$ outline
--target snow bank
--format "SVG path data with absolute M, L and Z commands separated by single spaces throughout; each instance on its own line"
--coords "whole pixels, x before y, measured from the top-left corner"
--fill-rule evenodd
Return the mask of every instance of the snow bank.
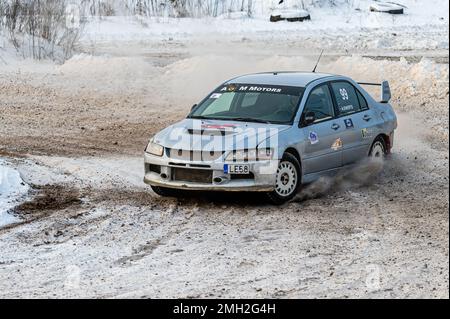
M 13 216 L 8 213 L 13 207 L 17 205 L 19 201 L 29 190 L 29 186 L 23 182 L 20 176 L 19 172 L 7 166 L 7 165 L 4 161 L 0 160 L 0 227 L 16 222 L 19 220 L 17 217 Z
M 327 72 L 348 75 L 359 81 L 378 82 L 382 80 L 389 80 L 394 96 L 403 97 L 407 96 L 412 97 L 418 96 L 425 97 L 433 97 L 441 99 L 448 95 L 448 87 L 449 65 L 437 63 L 430 59 L 424 58 L 418 63 L 409 63 L 404 57 L 397 61 L 382 60 L 378 61 L 368 58 L 355 56 L 351 57 L 341 57 L 335 62 L 327 65 L 323 65 L 318 68 Z
M 418 1 L 414 0 L 404 0 L 400 3 L 406 7 L 404 15 L 393 16 L 388 14 L 370 12 L 369 8 L 373 1 L 365 0 L 358 1 L 335 1 L 336 5 L 330 5 L 330 1 L 317 1 L 303 6 L 295 5 L 285 7 L 297 10 L 306 9 L 311 15 L 311 20 L 306 23 L 270 23 L 269 19 L 272 12 L 278 8 L 269 2 L 255 1 L 252 18 L 248 18 L 245 12 L 233 12 L 221 15 L 217 18 L 212 17 L 196 18 L 184 18 L 180 19 L 164 17 L 139 18 L 139 21 L 131 16 L 109 17 L 101 20 L 95 19 L 88 23 L 84 40 L 94 39 L 98 41 L 125 38 L 129 40 L 134 39 L 145 39 L 151 36 L 195 35 L 216 33 L 227 34 L 245 34 L 261 32 L 276 32 L 283 31 L 300 32 L 322 30 L 322 31 L 331 30 L 342 32 L 349 30 L 359 30 L 367 28 L 373 29 L 399 27 L 416 27 L 432 25 L 448 25 L 449 17 L 449 3 L 445 0 Z
M 381 60 L 374 59 L 357 55 L 340 57 L 332 60 L 321 59 L 318 70 L 325 73 L 348 75 L 358 81 L 367 82 L 380 82 L 385 79 L 390 82 L 396 96 L 422 96 L 444 98 L 448 93 L 449 65 L 437 63 L 430 59 L 424 57 L 419 63 L 410 63 L 403 56 L 397 61 L 393 61 L 388 58 Z M 295 56 L 281 56 L 275 55 L 268 58 L 246 57 L 242 56 L 239 60 L 227 55 L 209 55 L 192 57 L 178 61 L 166 67 L 161 80 L 172 85 L 179 91 L 183 87 L 181 97 L 189 96 L 189 92 L 196 92 L 205 90 L 205 83 L 220 83 L 239 74 L 269 71 L 305 71 L 312 69 L 316 60 L 315 57 Z
M 155 67 L 142 57 L 91 56 L 86 54 L 76 56 L 57 69 L 64 74 L 72 75 L 87 86 L 91 84 L 118 91 L 147 90 L 161 93 L 152 95 L 152 99 L 160 98 L 167 102 L 166 98 L 174 105 L 184 105 L 196 102 L 207 94 L 213 86 L 241 74 L 269 71 L 311 71 L 317 60 L 317 55 L 285 55 L 281 54 L 265 55 L 254 55 L 250 49 L 234 52 L 233 48 L 222 48 L 219 43 L 215 49 L 216 52 L 207 52 L 175 61 L 164 66 Z M 318 72 L 347 75 L 358 81 L 369 82 L 380 82 L 387 79 L 390 83 L 395 98 L 407 96 L 444 99 L 448 94 L 448 87 L 449 67 L 448 63 L 441 63 L 434 58 L 423 58 L 419 61 L 398 55 L 366 57 L 356 54 L 349 56 L 328 55 L 326 54 L 319 65 Z M 376 98 L 379 98 L 379 91 L 376 87 Z
M 346 12 L 350 13 L 355 10 L 368 12 L 371 5 L 381 9 L 387 6 L 394 8 L 405 8 L 406 13 L 420 14 L 445 15 L 445 7 L 448 11 L 448 0 L 399 0 L 395 2 L 387 0 L 286 0 L 281 4 L 279 4 L 280 0 L 245 0 L 241 1 L 229 0 L 205 0 L 201 1 L 193 0 L 178 1 L 181 10 L 175 10 L 171 3 L 165 0 L 158 0 L 154 1 L 157 5 L 153 8 L 138 3 L 142 1 L 128 0 L 103 0 L 102 3 L 106 4 L 113 9 L 107 15 L 124 16 L 132 16 L 136 14 L 143 16 L 157 16 L 161 17 L 172 16 L 177 16 L 177 12 L 183 11 L 183 16 L 191 17 L 222 16 L 229 15 L 232 19 L 239 15 L 239 12 L 249 12 L 256 17 L 263 17 L 267 18 L 271 14 L 273 10 L 286 9 L 304 9 L 308 11 L 313 11 L 319 15 L 321 11 L 336 12 Z M 81 5 L 83 15 L 106 15 L 100 10 L 91 10 L 86 6 Z M 70 2 L 81 3 L 86 2 L 84 0 L 76 0 Z M 95 8 L 96 4 L 90 8 Z

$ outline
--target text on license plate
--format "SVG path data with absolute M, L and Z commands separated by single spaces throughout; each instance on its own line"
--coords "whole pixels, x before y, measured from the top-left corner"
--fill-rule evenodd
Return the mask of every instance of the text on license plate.
M 249 174 L 250 170 L 250 165 L 236 164 L 225 164 L 224 167 L 224 173 L 229 174 Z

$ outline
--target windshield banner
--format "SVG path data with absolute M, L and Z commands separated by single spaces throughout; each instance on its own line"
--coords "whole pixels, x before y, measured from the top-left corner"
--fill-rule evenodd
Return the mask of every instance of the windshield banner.
M 249 84 L 239 84 L 230 84 L 224 85 L 218 88 L 215 92 L 217 94 L 229 92 L 246 93 L 264 93 L 279 94 L 297 96 L 301 95 L 304 89 L 300 87 L 286 86 L 271 85 Z

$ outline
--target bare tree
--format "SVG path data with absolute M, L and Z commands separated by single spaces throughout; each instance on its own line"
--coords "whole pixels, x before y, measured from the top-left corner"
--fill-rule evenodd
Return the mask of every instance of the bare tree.
M 25 57 L 31 57 L 35 59 L 49 58 L 63 61 L 71 56 L 82 31 L 82 24 L 78 23 L 76 27 L 68 26 L 67 19 L 69 12 L 67 12 L 68 7 L 65 0 L 0 0 L 0 27 L 7 31 L 8 37 L 15 48 Z M 78 15 L 77 19 L 81 19 Z

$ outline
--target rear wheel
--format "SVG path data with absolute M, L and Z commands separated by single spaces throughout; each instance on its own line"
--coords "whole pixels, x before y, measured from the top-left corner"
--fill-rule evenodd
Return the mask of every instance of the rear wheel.
M 382 159 L 386 156 L 387 152 L 387 149 L 386 144 L 383 138 L 382 137 L 378 137 L 374 142 L 372 145 L 369 155 L 369 157 L 374 158 L 378 158 Z
M 296 157 L 289 153 L 285 153 L 282 159 L 279 164 L 276 175 L 276 179 L 275 188 L 273 192 L 267 193 L 268 198 L 272 203 L 276 205 L 280 205 L 292 199 L 296 194 L 298 190 L 301 180 L 301 174 L 300 165 Z

